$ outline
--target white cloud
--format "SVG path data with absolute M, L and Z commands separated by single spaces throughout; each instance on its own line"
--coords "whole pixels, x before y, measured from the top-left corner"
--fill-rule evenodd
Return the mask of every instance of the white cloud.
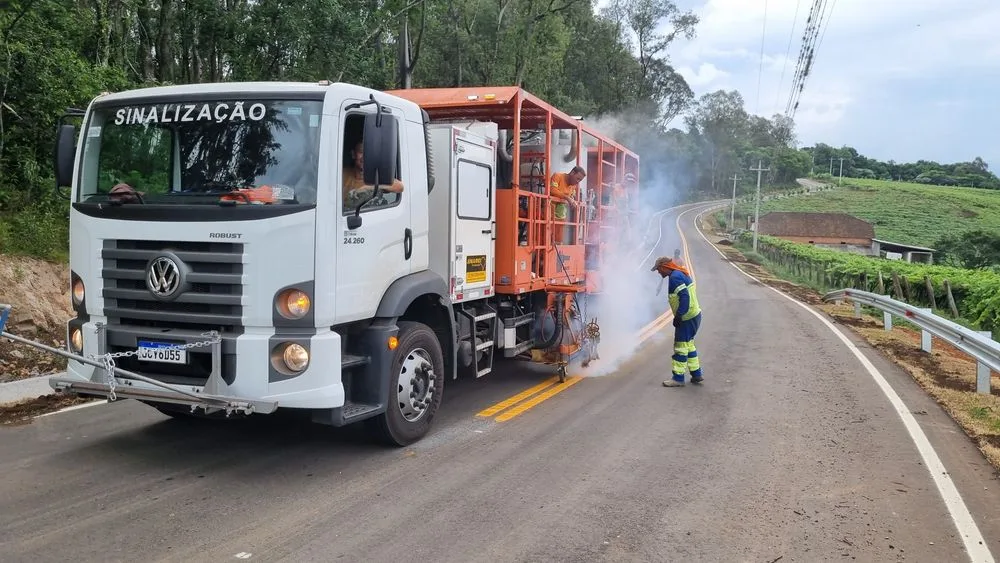
M 729 76 L 729 73 L 721 70 L 712 63 L 702 63 L 697 70 L 687 67 L 678 67 L 677 70 L 685 79 L 693 89 L 719 83 Z
M 966 160 L 978 155 L 1000 164 L 1000 153 L 992 136 L 1000 126 L 1000 112 L 994 111 L 993 92 L 1000 90 L 1000 44 L 994 37 L 1000 26 L 1000 3 L 995 0 L 828 0 L 819 47 L 796 113 L 796 130 L 801 143 L 827 142 L 835 145 L 849 144 L 871 157 L 901 160 L 933 159 L 945 161 Z M 675 0 L 681 9 L 693 9 L 700 17 L 695 40 L 678 39 L 671 48 L 670 61 L 688 81 L 697 96 L 719 89 L 739 89 L 750 112 L 768 115 L 785 112 L 806 20 L 812 4 L 811 0 L 768 0 L 763 62 L 758 99 L 758 73 L 761 63 L 761 39 L 765 2 L 761 0 Z

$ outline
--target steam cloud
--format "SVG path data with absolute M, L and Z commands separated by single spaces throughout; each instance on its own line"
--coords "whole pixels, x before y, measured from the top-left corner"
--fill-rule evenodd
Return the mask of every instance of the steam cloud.
M 599 274 L 602 280 L 602 293 L 595 299 L 587 304 L 587 320 L 596 318 L 602 334 L 597 349 L 600 358 L 578 373 L 586 377 L 602 376 L 612 373 L 637 353 L 640 346 L 637 332 L 668 309 L 666 286 L 657 294 L 661 276 L 649 270 L 653 262 L 660 255 L 672 256 L 675 250 L 681 247 L 672 214 L 659 213 L 664 209 L 681 204 L 683 191 L 677 187 L 693 180 L 688 167 L 676 157 L 678 152 L 662 133 L 652 128 L 647 117 L 636 113 L 606 115 L 587 120 L 588 125 L 618 141 L 638 154 L 640 159 L 639 189 L 637 195 L 639 213 L 618 245 L 605 247 L 605 262 Z

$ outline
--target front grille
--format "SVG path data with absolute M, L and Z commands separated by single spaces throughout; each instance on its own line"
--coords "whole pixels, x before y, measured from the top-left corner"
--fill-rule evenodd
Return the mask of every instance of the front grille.
M 104 288 L 107 315 L 111 323 L 139 327 L 184 329 L 201 331 L 218 330 L 224 333 L 242 332 L 242 305 L 243 245 L 236 243 L 118 240 L 106 240 L 102 251 Z M 154 298 L 146 285 L 147 265 L 165 251 L 169 251 L 190 269 L 186 279 L 192 287 L 172 300 L 164 301 Z

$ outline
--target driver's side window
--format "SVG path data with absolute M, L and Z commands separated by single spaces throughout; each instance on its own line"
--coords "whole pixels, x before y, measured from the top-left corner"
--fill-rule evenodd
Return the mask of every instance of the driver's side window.
M 171 188 L 173 157 L 172 149 L 174 136 L 170 129 L 147 124 L 143 125 L 114 126 L 106 127 L 98 133 L 101 137 L 101 150 L 99 156 L 100 173 L 98 179 L 97 193 L 106 194 L 117 184 L 125 183 L 144 193 L 161 194 L 169 192 Z
M 365 185 L 362 172 L 364 154 L 363 149 L 364 113 L 355 113 L 347 115 L 344 132 L 344 146 L 342 180 L 342 193 L 343 215 L 352 215 L 360 204 L 362 213 L 397 206 L 400 202 L 405 188 L 401 176 L 401 156 L 397 156 L 396 176 L 391 184 L 380 183 L 380 193 L 373 198 L 374 188 L 370 185 Z M 385 118 L 396 119 L 391 115 L 385 115 Z M 397 155 L 401 152 L 397 148 Z

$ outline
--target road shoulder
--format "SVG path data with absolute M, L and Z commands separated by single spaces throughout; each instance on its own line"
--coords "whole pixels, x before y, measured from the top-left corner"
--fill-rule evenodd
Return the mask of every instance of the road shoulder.
M 944 407 L 922 387 L 908 365 L 895 361 L 866 336 L 830 312 L 813 290 L 776 278 L 763 267 L 747 262 L 739 251 L 724 244 L 717 244 L 703 227 L 701 218 L 707 213 L 703 212 L 691 222 L 706 244 L 710 245 L 731 265 L 814 312 L 834 325 L 834 329 L 850 342 L 881 376 L 906 407 L 907 412 L 898 413 L 903 423 L 910 414 L 930 446 L 931 462 L 936 455 L 942 470 L 942 475 L 932 475 L 955 523 L 962 531 L 973 560 L 993 561 L 989 550 L 1000 549 L 1000 519 L 995 510 L 1000 501 L 997 469 L 974 439 Z M 948 518 L 949 511 L 942 510 L 940 517 Z M 917 441 L 919 437 L 911 433 L 912 440 Z M 986 549 L 978 547 L 987 542 Z

